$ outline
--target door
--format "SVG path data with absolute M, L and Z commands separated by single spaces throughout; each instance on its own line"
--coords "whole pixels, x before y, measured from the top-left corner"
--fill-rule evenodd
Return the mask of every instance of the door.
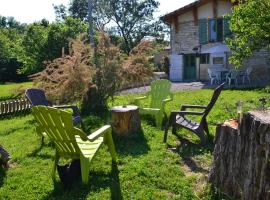
M 187 80 L 196 80 L 196 58 L 195 54 L 187 54 L 185 55 L 184 56 L 184 79 Z

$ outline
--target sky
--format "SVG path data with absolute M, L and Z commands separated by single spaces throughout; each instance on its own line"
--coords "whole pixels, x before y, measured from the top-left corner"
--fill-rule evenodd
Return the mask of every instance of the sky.
M 51 22 L 55 20 L 55 16 L 53 6 L 53 4 L 57 5 L 61 4 L 68 5 L 70 0 L 0 0 L 0 15 L 5 16 L 13 16 L 18 21 L 22 23 L 31 23 L 35 21 L 38 21 L 44 18 L 48 19 Z M 157 0 L 160 2 L 159 11 L 154 15 L 157 17 L 161 16 L 169 12 L 173 11 L 194 1 L 195 0 Z

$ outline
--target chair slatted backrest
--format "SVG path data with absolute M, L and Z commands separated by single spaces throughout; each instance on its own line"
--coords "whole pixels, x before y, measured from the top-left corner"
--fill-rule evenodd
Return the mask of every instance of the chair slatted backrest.
M 225 83 L 223 83 L 217 87 L 214 92 L 209 104 L 207 106 L 204 112 L 203 118 L 206 118 L 209 113 L 215 104 L 220 95 L 222 90 L 223 90 L 224 86 Z
M 79 152 L 80 152 L 75 139 L 73 123 L 72 122 L 72 114 L 59 109 L 43 106 L 35 106 L 32 108 L 32 112 L 39 125 L 41 128 L 55 144 L 58 151 L 63 157 L 69 157 L 76 158 L 79 156 Z
M 151 85 L 151 89 L 150 93 L 151 97 L 151 102 L 150 107 L 153 108 L 161 108 L 162 104 L 162 100 L 167 99 L 170 94 L 171 82 L 167 80 L 163 79 L 165 80 L 157 80 L 152 82 Z
M 42 105 L 46 106 L 50 106 L 50 103 L 47 101 L 44 90 L 35 88 L 30 88 L 26 90 L 25 94 L 27 98 L 31 103 L 33 106 Z

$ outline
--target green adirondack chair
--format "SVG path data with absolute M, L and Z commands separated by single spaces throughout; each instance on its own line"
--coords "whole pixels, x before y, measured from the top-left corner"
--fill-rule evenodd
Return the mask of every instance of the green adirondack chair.
M 44 133 L 54 142 L 56 148 L 55 159 L 53 166 L 52 175 L 53 180 L 55 180 L 55 175 L 56 167 L 61 157 L 67 159 L 80 159 L 81 168 L 82 182 L 86 184 L 88 183 L 89 177 L 90 163 L 102 144 L 105 143 L 108 147 L 113 161 L 116 161 L 116 154 L 114 144 L 111 133 L 111 127 L 108 125 L 104 126 L 95 132 L 88 136 L 81 130 L 73 126 L 72 118 L 72 114 L 65 111 L 50 107 L 42 106 L 34 106 L 32 109 L 32 113 L 37 121 L 38 123 L 37 131 Z
M 146 96 L 137 98 L 135 100 L 135 104 L 140 107 L 140 113 L 143 114 L 149 114 L 154 115 L 156 121 L 156 125 L 161 128 L 162 124 L 163 117 L 165 114 L 165 107 L 166 103 L 173 100 L 173 95 L 170 91 L 171 86 L 171 82 L 167 80 L 163 79 L 165 80 L 157 80 L 152 82 L 151 85 L 151 91 L 147 92 Z M 151 97 L 151 99 L 149 107 L 147 107 L 143 108 L 141 104 L 141 100 L 148 99 L 146 98 Z

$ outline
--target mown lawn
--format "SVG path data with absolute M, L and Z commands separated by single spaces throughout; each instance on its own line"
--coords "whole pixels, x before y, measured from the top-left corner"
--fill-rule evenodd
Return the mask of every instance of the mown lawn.
M 17 91 L 15 90 L 20 90 L 20 88 L 25 88 L 30 87 L 34 84 L 31 82 L 24 82 L 22 83 L 3 84 L 0 84 L 0 100 L 4 100 L 14 98 L 15 95 Z
M 47 138 L 41 147 L 41 140 L 35 131 L 35 123 L 31 115 L 23 116 L 0 120 L 0 142 L 12 155 L 11 167 L 8 171 L 0 170 L 0 199 L 113 199 L 208 199 L 219 199 L 220 195 L 209 192 L 206 186 L 206 180 L 212 158 L 213 145 L 209 144 L 204 148 L 197 145 L 199 139 L 186 131 L 178 130 L 179 138 L 169 134 L 168 144 L 162 143 L 164 132 L 154 127 L 152 119 L 144 117 L 142 121 L 142 129 L 135 138 L 121 138 L 114 136 L 118 157 L 117 167 L 112 166 L 109 154 L 104 145 L 97 155 L 90 170 L 90 183 L 85 187 L 79 182 L 75 183 L 70 190 L 65 190 L 59 182 L 54 185 L 50 177 L 54 154 L 54 147 Z M 215 124 L 236 116 L 235 101 L 240 100 L 244 101 L 245 110 L 254 109 L 259 105 L 258 98 L 269 95 L 260 90 L 241 91 L 235 90 L 225 90 L 222 94 L 216 105 L 208 117 L 211 134 L 215 135 Z M 178 109 L 181 104 L 207 104 L 212 94 L 213 90 L 200 90 L 198 91 L 185 91 L 176 93 L 174 101 L 168 104 L 167 111 Z M 92 130 L 110 122 L 109 113 L 101 117 L 95 116 L 85 117 L 84 121 L 87 125 L 88 129 Z M 120 105 L 128 103 L 133 99 L 135 95 L 117 96 L 112 105 Z M 184 138 L 191 142 L 185 142 Z M 228 196 L 223 199 L 230 199 Z

